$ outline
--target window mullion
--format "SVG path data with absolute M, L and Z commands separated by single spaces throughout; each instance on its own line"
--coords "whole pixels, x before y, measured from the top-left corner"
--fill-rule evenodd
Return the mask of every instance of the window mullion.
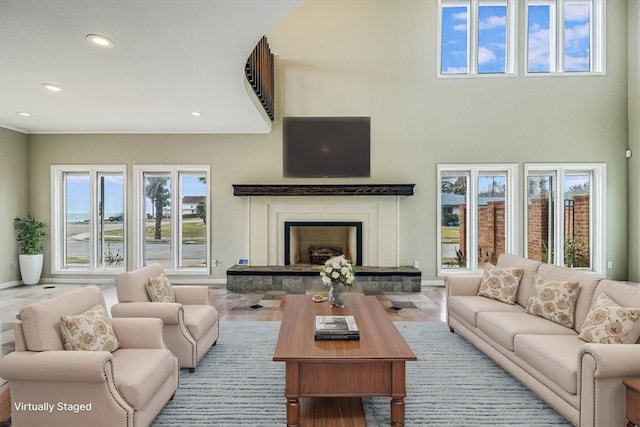
M 468 25 L 468 74 L 478 74 L 478 66 L 479 44 L 478 40 L 479 36 L 478 32 L 479 30 L 478 22 L 479 16 L 479 0 L 471 0 L 467 25 Z
M 478 198 L 477 194 L 478 190 L 477 182 L 479 174 L 477 168 L 470 169 L 470 175 L 468 187 L 468 196 L 467 213 L 469 220 L 467 242 L 467 256 L 469 259 L 469 269 L 473 272 L 477 271 L 478 267 L 478 238 L 479 234 L 478 223 Z

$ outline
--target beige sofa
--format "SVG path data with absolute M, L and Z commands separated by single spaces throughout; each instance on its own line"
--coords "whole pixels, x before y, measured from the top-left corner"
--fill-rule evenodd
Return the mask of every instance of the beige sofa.
M 178 361 L 165 346 L 162 339 L 162 322 L 157 319 L 111 319 L 112 326 L 120 347 L 114 351 L 73 351 L 65 350 L 60 330 L 61 315 L 77 315 L 83 313 L 96 304 L 106 307 L 100 288 L 88 286 L 24 307 L 17 316 L 19 320 L 15 328 L 15 351 L 0 359 L 0 376 L 9 381 L 12 404 L 12 426 L 148 426 L 175 393 L 179 384 L 179 372 Z
M 546 264 L 516 256 L 503 254 L 498 260 L 497 267 L 521 267 L 523 272 L 514 305 L 478 295 L 482 277 L 457 276 L 447 277 L 447 319 L 450 330 L 463 336 L 553 407 L 574 425 L 586 427 L 626 427 L 625 410 L 625 390 L 622 379 L 640 376 L 640 344 L 597 344 L 584 342 L 578 336 L 592 304 L 602 292 L 624 307 L 640 307 L 640 287 L 636 284 L 603 279 L 592 274 Z M 574 314 L 573 328 L 570 328 L 524 311 L 533 288 L 535 274 L 554 280 L 579 282 L 579 289 Z
M 110 308 L 113 318 L 128 317 L 149 317 L 161 319 L 164 323 L 163 332 L 164 340 L 167 346 L 178 358 L 181 368 L 189 368 L 192 373 L 200 360 L 217 341 L 219 334 L 219 316 L 217 311 L 209 302 L 209 288 L 205 286 L 189 286 L 181 285 L 172 287 L 176 302 L 170 303 L 151 302 L 146 289 L 146 284 L 149 279 L 157 277 L 165 271 L 160 264 L 151 264 L 142 268 L 128 272 L 116 278 L 117 295 L 119 303 L 115 304 Z

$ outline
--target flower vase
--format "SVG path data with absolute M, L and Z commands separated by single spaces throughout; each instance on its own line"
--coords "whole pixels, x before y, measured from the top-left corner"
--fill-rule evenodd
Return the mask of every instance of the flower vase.
M 332 282 L 330 288 L 328 298 L 329 302 L 332 307 L 343 307 L 344 303 L 346 288 L 344 284 L 339 282 Z

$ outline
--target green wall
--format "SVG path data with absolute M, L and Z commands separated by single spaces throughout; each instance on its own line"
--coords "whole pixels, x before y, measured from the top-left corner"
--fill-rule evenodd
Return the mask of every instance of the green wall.
M 416 183 L 414 196 L 400 199 L 400 264 L 419 260 L 424 279 L 436 278 L 436 164 L 441 163 L 518 163 L 521 181 L 524 162 L 605 162 L 607 166 L 606 259 L 614 262 L 606 276 L 619 279 L 638 274 L 638 263 L 629 267 L 627 253 L 638 259 L 639 224 L 627 216 L 638 216 L 638 128 L 631 131 L 636 149 L 629 176 L 624 151 L 629 143 L 628 109 L 638 112 L 638 104 L 628 103 L 627 73 L 637 69 L 637 47 L 634 52 L 635 69 L 627 60 L 627 22 L 640 26 L 636 5 L 630 6 L 628 15 L 626 2 L 607 2 L 607 74 L 600 76 L 532 76 L 436 79 L 437 1 L 363 1 L 331 2 L 312 0 L 302 5 L 266 34 L 276 58 L 276 118 L 270 135 L 29 135 L 30 202 L 32 211 L 40 217 L 50 217 L 50 164 L 127 164 L 130 183 L 134 164 L 210 164 L 212 176 L 212 257 L 222 262 L 213 272 L 212 278 L 224 278 L 226 269 L 248 253 L 248 199 L 232 196 L 232 183 Z M 282 115 L 368 115 L 372 117 L 372 178 L 344 180 L 286 179 L 282 178 Z M 50 257 L 46 256 L 44 277 L 50 275 Z M 524 219 L 521 213 L 517 218 L 522 232 Z M 519 206 L 523 206 L 523 191 L 519 189 Z M 523 63 L 521 42 L 519 64 Z M 132 192 L 129 186 L 129 207 Z
M 640 283 L 640 1 L 634 0 L 628 0 L 628 36 L 629 40 L 628 49 L 629 65 L 628 69 L 629 79 L 628 99 L 629 119 L 629 147 L 634 155 L 628 160 L 629 168 L 628 182 L 629 192 L 629 215 L 628 254 L 629 270 L 628 279 Z
M 19 267 L 11 268 L 12 263 L 18 263 L 18 249 L 13 228 L 13 219 L 17 216 L 24 216 L 28 211 L 29 202 L 28 198 L 29 192 L 29 177 L 28 158 L 29 152 L 28 137 L 22 133 L 0 128 L 0 285 L 9 284 L 20 280 Z

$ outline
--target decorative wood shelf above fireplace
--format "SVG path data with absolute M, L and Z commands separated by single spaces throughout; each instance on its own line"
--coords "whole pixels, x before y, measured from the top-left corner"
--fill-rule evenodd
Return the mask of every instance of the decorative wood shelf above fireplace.
M 284 184 L 280 185 L 262 184 L 250 185 L 252 184 L 233 184 L 234 192 L 234 196 L 346 196 L 412 196 L 415 184 L 354 184 L 350 185 L 334 184 L 308 184 L 290 185 Z

